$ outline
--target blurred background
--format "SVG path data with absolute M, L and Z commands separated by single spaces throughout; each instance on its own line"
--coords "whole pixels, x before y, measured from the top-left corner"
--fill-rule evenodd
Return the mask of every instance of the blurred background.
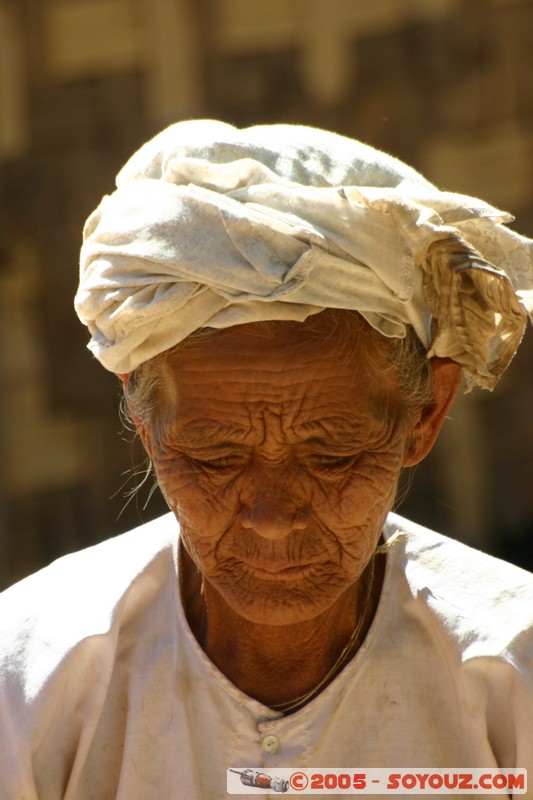
M 84 547 L 150 519 L 166 510 L 150 476 L 136 494 L 147 469 L 141 450 L 119 420 L 119 382 L 99 366 L 85 348 L 87 337 L 72 308 L 82 224 L 103 194 L 112 191 L 117 170 L 143 141 L 171 122 L 193 117 L 215 117 L 239 125 L 280 121 L 316 125 L 363 140 L 406 160 L 443 188 L 476 195 L 515 214 L 517 231 L 533 237 L 533 0 L 0 0 L 0 535 L 0 586 L 8 585 L 65 552 Z M 477 547 L 532 569 L 533 561 L 533 338 L 529 329 L 518 355 L 493 394 L 479 390 L 460 398 L 431 457 L 403 481 L 401 513 Z

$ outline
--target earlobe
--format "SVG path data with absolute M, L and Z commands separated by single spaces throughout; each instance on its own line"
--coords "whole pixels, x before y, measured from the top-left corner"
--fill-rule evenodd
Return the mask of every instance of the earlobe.
M 461 381 L 461 368 L 450 359 L 434 357 L 431 361 L 434 383 L 434 391 L 433 400 L 417 412 L 413 420 L 413 429 L 408 441 L 403 463 L 403 467 L 411 467 L 423 460 L 433 447 L 445 419 L 457 395 Z

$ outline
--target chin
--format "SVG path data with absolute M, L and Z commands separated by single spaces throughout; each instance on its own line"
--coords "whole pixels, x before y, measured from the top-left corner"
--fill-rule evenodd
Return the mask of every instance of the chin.
M 233 611 L 251 623 L 264 625 L 279 626 L 291 625 L 306 622 L 319 616 L 333 605 L 338 595 L 325 597 L 323 592 L 304 595 L 299 591 L 268 585 L 265 589 L 243 596 L 234 592 L 224 593 L 224 598 Z

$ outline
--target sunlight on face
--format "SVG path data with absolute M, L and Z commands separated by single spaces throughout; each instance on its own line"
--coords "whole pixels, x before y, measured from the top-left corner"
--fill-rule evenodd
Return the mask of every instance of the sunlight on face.
M 320 329 L 328 320 L 313 320 L 311 337 L 306 323 L 276 322 L 266 328 L 258 323 L 223 330 L 169 355 L 164 362 L 164 378 L 152 424 L 147 430 L 147 443 L 163 494 L 181 525 L 184 544 L 202 575 L 236 612 L 251 621 L 286 624 L 312 618 L 333 604 L 360 576 L 372 554 L 393 501 L 404 454 L 408 426 L 396 391 L 394 371 L 388 365 L 381 336 L 368 328 L 363 354 L 360 323 L 355 326 L 348 349 Z

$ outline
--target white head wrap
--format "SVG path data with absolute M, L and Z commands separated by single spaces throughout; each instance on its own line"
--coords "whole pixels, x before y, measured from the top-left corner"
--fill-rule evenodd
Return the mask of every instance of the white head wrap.
M 355 310 L 386 337 L 403 337 L 411 324 L 430 355 L 447 356 L 461 364 L 468 381 L 492 389 L 517 349 L 533 306 L 533 243 L 502 225 L 513 218 L 477 199 L 439 190 L 402 162 L 359 142 L 311 128 L 285 125 L 259 126 L 243 130 L 216 121 L 190 121 L 172 125 L 141 148 L 117 175 L 117 191 L 105 197 L 86 223 L 81 254 L 80 286 L 75 299 L 76 311 L 91 333 L 90 349 L 107 369 L 124 374 L 203 327 L 221 328 L 259 320 L 300 320 L 329 307 Z

